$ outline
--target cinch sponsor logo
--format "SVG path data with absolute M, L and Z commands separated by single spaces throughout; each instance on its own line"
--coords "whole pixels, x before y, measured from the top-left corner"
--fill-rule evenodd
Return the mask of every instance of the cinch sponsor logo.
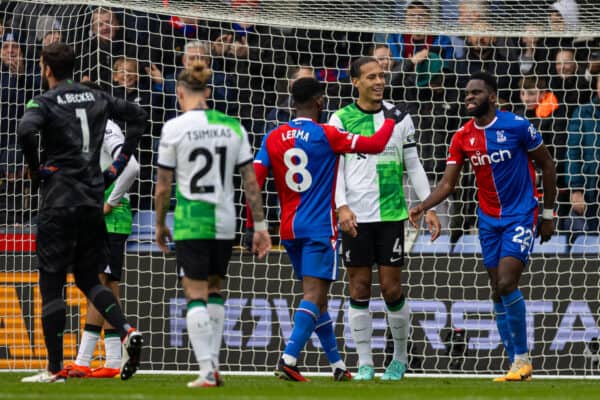
M 501 150 L 488 154 L 482 154 L 478 151 L 469 158 L 473 166 L 480 166 L 489 165 L 502 162 L 508 160 L 512 158 L 512 153 L 508 150 Z

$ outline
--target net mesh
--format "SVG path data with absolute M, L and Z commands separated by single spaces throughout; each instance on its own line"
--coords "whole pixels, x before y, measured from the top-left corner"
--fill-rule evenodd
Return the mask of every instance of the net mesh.
M 497 75 L 501 108 L 527 116 L 540 130 L 555 159 L 559 175 L 558 233 L 549 244 L 537 245 L 521 282 L 527 303 L 530 346 L 536 373 L 558 375 L 597 373 L 598 366 L 599 264 L 598 189 L 600 135 L 597 76 L 600 72 L 600 50 L 597 39 L 598 2 L 591 1 L 424 1 L 425 7 L 401 1 L 168 1 L 0 1 L 2 35 L 0 113 L 0 369 L 39 368 L 45 365 L 35 246 L 36 194 L 32 196 L 26 170 L 14 133 L 26 101 L 42 90 L 37 63 L 42 44 L 61 39 L 74 46 L 79 63 L 75 78 L 95 80 L 116 96 L 136 101 L 150 112 L 148 130 L 139 148 L 140 175 L 131 192 L 135 213 L 133 230 L 125 250 L 125 275 L 122 290 L 126 314 L 149 336 L 143 369 L 188 371 L 197 368 L 185 334 L 185 300 L 178 286 L 174 254 L 162 255 L 153 243 L 155 218 L 152 208 L 157 145 L 163 122 L 178 114 L 173 88 L 177 72 L 189 61 L 203 57 L 214 70 L 211 97 L 212 107 L 241 119 L 256 151 L 266 131 L 290 119 L 289 83 L 305 73 L 317 76 L 328 90 L 324 121 L 332 112 L 354 101 L 356 95 L 347 73 L 349 63 L 358 56 L 375 55 L 386 69 L 388 101 L 407 103 L 416 127 L 419 154 L 432 186 L 440 180 L 451 135 L 466 119 L 460 94 L 470 74 L 482 68 Z M 407 229 L 404 285 L 412 310 L 409 367 L 411 372 L 497 373 L 508 367 L 495 325 L 487 275 L 482 268 L 475 213 L 476 208 L 474 178 L 467 169 L 456 192 L 437 209 L 444 227 L 443 236 L 432 244 L 426 234 Z M 227 372 L 271 371 L 291 333 L 293 311 L 302 297 L 287 257 L 280 247 L 261 263 L 237 247 L 234 251 L 226 287 L 226 323 L 220 367 Z M 332 285 L 330 309 L 342 355 L 350 367 L 356 366 L 356 350 L 347 325 L 348 293 L 346 272 L 342 267 L 340 280 Z M 376 273 L 370 307 L 374 316 L 373 348 L 378 372 L 391 358 L 391 347 Z M 66 294 L 70 313 L 65 340 L 65 358 L 73 359 L 83 326 L 86 302 L 70 281 Z M 299 362 L 307 372 L 326 372 L 330 369 L 314 335 Z M 279 211 L 272 181 L 267 182 L 265 201 L 270 225 L 276 245 Z M 237 192 L 240 240 L 243 220 L 242 194 Z M 409 204 L 417 200 L 408 179 L 405 186 Z M 103 354 L 98 348 L 96 365 L 101 365 Z

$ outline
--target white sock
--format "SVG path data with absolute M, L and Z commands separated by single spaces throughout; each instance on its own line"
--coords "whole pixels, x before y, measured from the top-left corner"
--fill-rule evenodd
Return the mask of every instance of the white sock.
M 195 306 L 187 310 L 186 318 L 188 334 L 196 359 L 200 366 L 201 375 L 213 369 L 212 368 L 211 348 L 210 348 L 212 332 L 209 315 L 205 306 Z
M 224 327 L 224 323 L 225 315 L 224 305 L 220 304 L 210 303 L 207 306 L 208 313 L 210 317 L 210 321 L 212 330 L 211 355 L 213 364 L 218 371 L 219 368 L 219 357 L 221 346 Z
M 530 359 L 528 353 L 525 353 L 521 354 L 515 354 L 515 358 L 514 356 L 515 361 L 520 360 L 525 362 L 530 363 Z
M 81 337 L 81 341 L 76 359 L 75 364 L 89 367 L 90 365 L 97 342 L 100 336 L 100 332 L 95 332 L 89 331 L 84 329 L 83 333 Z
M 408 360 L 407 351 L 407 342 L 409 334 L 410 324 L 410 308 L 406 300 L 401 309 L 396 311 L 391 311 L 386 307 L 388 322 L 394 343 L 394 350 L 393 359 L 400 361 L 406 365 Z
M 345 364 L 344 361 L 340 360 L 335 363 L 331 364 L 332 371 L 335 372 L 337 368 L 338 369 L 346 370 L 347 369 Z
M 354 308 L 350 305 L 349 310 L 349 322 L 352 338 L 354 340 L 359 359 L 359 366 L 366 365 L 374 365 L 372 356 L 371 341 L 373 328 L 372 325 L 372 317 L 368 308 L 360 309 Z
M 105 367 L 108 368 L 119 369 L 121 362 L 121 352 L 122 346 L 120 338 L 118 334 L 106 334 L 105 332 L 104 343 L 105 343 L 106 359 Z
M 297 358 L 291 355 L 287 354 L 283 354 L 282 358 L 285 364 L 289 366 L 295 366 L 297 362 Z

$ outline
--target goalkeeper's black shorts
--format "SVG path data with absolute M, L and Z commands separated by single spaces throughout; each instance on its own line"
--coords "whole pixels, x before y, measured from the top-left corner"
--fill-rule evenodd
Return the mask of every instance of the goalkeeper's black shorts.
M 39 268 L 49 273 L 62 273 L 71 268 L 75 274 L 91 271 L 96 275 L 99 262 L 106 262 L 106 230 L 102 208 L 96 207 L 83 206 L 81 207 L 66 207 L 41 210 L 38 217 L 38 226 L 36 238 L 37 253 Z

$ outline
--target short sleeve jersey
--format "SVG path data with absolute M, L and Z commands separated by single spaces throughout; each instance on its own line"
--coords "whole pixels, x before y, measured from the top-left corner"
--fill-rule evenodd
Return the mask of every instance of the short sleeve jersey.
M 475 174 L 478 191 L 479 210 L 487 215 L 498 218 L 508 216 L 524 215 L 532 212 L 538 206 L 537 191 L 535 185 L 535 170 L 528 153 L 538 148 L 543 144 L 541 136 L 532 124 L 524 118 L 509 112 L 497 111 L 494 120 L 486 126 L 482 127 L 477 126 L 473 119 L 468 122 L 454 134 L 449 151 L 447 164 L 463 165 L 465 159 L 471 163 Z
M 162 129 L 158 155 L 158 167 L 176 170 L 176 188 L 177 205 L 175 211 L 174 240 L 202 239 L 233 239 L 235 235 L 235 226 L 236 216 L 234 202 L 234 191 L 233 180 L 234 168 L 251 162 L 253 158 L 246 132 L 239 121 L 216 110 L 197 110 L 189 111 L 167 122 Z
M 315 237 L 328 238 L 337 236 L 337 222 L 335 212 L 335 188 L 339 155 L 353 150 L 358 137 L 351 133 L 343 132 L 332 126 L 317 123 L 307 118 L 297 118 L 273 130 L 266 135 L 254 162 L 272 170 L 281 206 L 281 219 L 280 234 L 282 239 L 286 240 Z
M 407 219 L 408 215 L 403 187 L 404 159 L 404 148 L 416 146 L 414 138 L 415 128 L 409 113 L 405 113 L 404 118 L 395 126 L 393 134 L 383 152 L 378 154 L 346 154 L 340 168 L 345 181 L 345 194 L 348 205 L 356 215 L 359 223 L 369 222 L 398 221 Z M 341 129 L 355 134 L 371 137 L 382 126 L 385 120 L 383 109 L 377 112 L 368 112 L 360 109 L 355 102 L 335 112 L 330 119 L 329 123 Z M 392 104 L 384 102 L 382 107 L 391 108 Z M 336 190 L 343 190 L 341 186 Z

